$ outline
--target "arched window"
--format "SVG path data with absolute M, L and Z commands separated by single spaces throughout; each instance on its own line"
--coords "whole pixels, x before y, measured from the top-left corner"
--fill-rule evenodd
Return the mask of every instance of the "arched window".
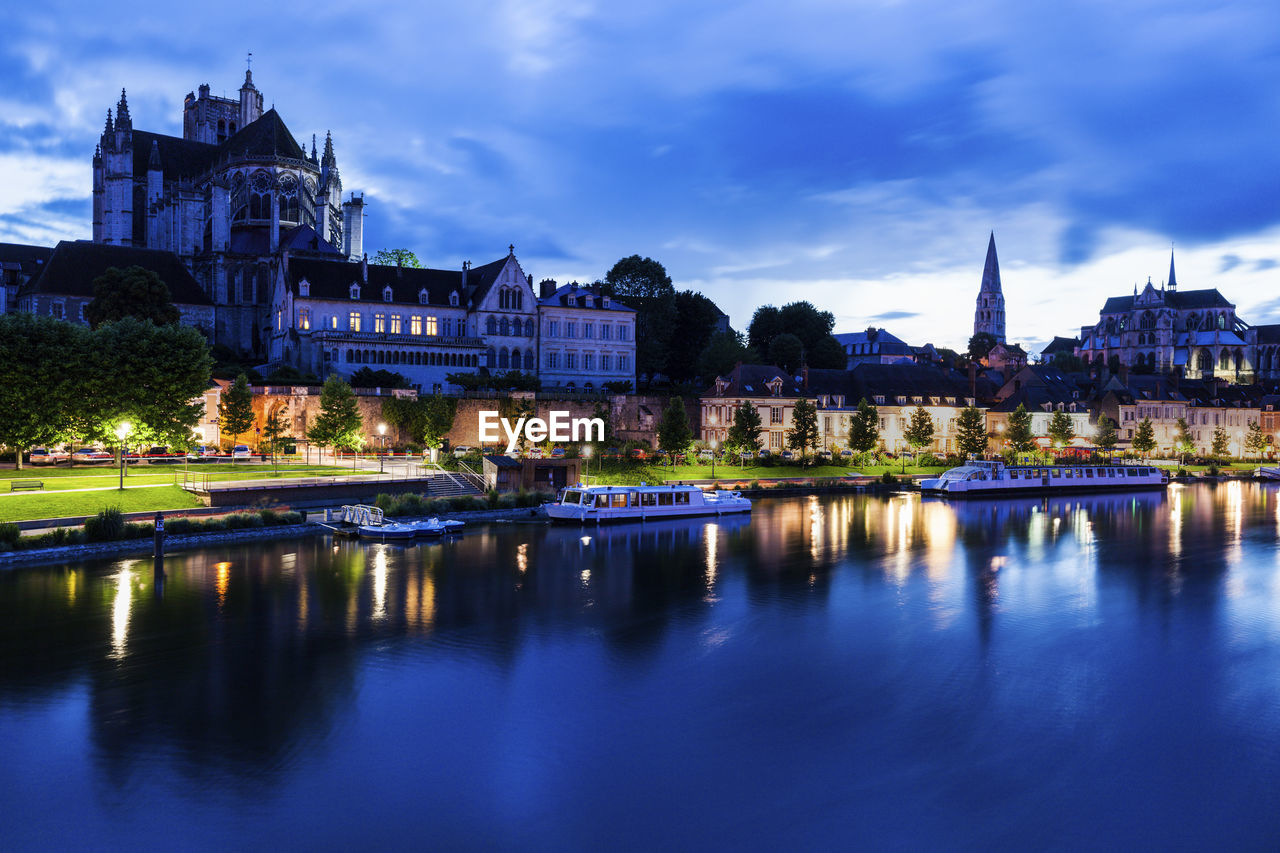
M 249 218 L 260 220 L 269 219 L 271 215 L 271 188 L 272 182 L 268 173 L 264 171 L 259 171 L 254 173 L 249 182 Z
M 391 286 L 387 285 L 388 286 L 384 286 L 383 293 L 383 298 L 384 302 L 391 302 L 393 299 L 393 292 Z
M 497 356 L 496 351 L 493 347 L 489 347 L 486 351 L 486 366 L 492 367 L 496 366 L 497 360 Z
M 524 369 L 531 372 L 535 367 L 535 357 L 532 350 L 526 350 L 524 357 Z
M 1193 331 L 1197 329 L 1198 325 L 1198 316 L 1194 314 L 1189 314 L 1185 320 L 1185 328 L 1189 331 Z
M 420 304 L 428 304 L 428 291 L 424 288 L 419 291 L 418 297 Z
M 513 348 L 511 352 L 510 364 L 511 368 L 519 370 L 522 364 L 521 351 L 517 348 Z
M 492 316 L 489 316 L 486 321 L 486 334 L 493 335 L 497 334 L 497 329 L 498 327 L 496 318 Z
M 518 310 L 522 310 L 523 306 L 523 291 L 519 289 L 515 289 L 513 292 L 514 296 L 514 303 L 513 307 Z
M 500 334 L 504 336 L 509 336 L 511 333 L 511 326 L 508 318 L 504 317 L 501 321 L 501 330 Z
M 1234 367 L 1236 371 L 1240 371 L 1243 366 L 1243 355 L 1241 350 L 1236 349 L 1234 353 Z
M 459 303 L 459 298 L 458 293 L 455 291 L 450 293 L 450 306 L 457 306 Z
M 354 354 L 352 350 L 348 349 L 346 353 L 346 359 L 347 363 L 354 363 Z
M 1140 322 L 1140 328 L 1144 330 L 1150 330 L 1155 328 L 1155 315 L 1150 311 L 1145 311 L 1141 317 Z
M 524 337 L 533 337 L 534 333 L 534 325 L 532 319 L 526 319 L 524 326 Z
M 280 216 L 281 220 L 295 223 L 300 222 L 300 207 L 297 177 L 291 173 L 285 173 L 280 180 Z
M 1219 359 L 1219 369 L 1225 371 L 1230 369 L 1231 360 L 1229 351 L 1225 349 L 1221 351 Z M 1222 314 L 1218 316 L 1221 318 Z
M 508 350 L 504 347 L 499 352 L 499 356 L 498 367 L 502 369 L 506 369 L 510 367 L 510 362 Z

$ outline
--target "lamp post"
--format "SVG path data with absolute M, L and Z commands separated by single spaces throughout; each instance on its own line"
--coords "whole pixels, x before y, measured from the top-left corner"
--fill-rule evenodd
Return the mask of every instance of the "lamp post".
M 711 457 L 712 479 L 716 480 L 715 471 L 716 452 L 718 447 L 718 441 L 713 438 L 710 443 L 712 455 Z
M 580 449 L 580 454 L 586 461 L 587 476 L 589 477 L 589 471 L 590 461 L 592 454 L 592 447 L 589 445 L 585 445 Z
M 123 481 L 125 474 L 125 439 L 131 429 L 131 425 L 127 422 L 121 422 L 116 429 L 116 434 L 118 438 L 118 451 L 120 455 L 120 466 L 119 489 L 124 490 Z
M 379 467 L 380 475 L 384 470 L 384 465 L 386 440 L 385 437 L 387 426 L 385 423 L 381 423 L 377 426 L 382 447 L 379 457 Z

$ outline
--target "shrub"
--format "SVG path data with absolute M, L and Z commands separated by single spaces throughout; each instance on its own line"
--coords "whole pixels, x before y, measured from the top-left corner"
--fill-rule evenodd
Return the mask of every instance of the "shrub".
M 138 539 L 150 537 L 154 535 L 154 525 L 151 523 L 126 523 L 123 539 Z
M 931 453 L 924 453 L 916 459 L 916 464 L 921 467 L 935 467 L 942 464 L 938 458 L 938 457 Z
M 262 509 L 259 514 L 265 526 L 273 526 L 281 524 L 281 513 L 273 509 Z
M 486 494 L 485 499 L 486 499 L 488 508 L 497 508 L 500 498 L 499 492 L 495 489 L 489 489 Z
M 100 510 L 96 516 L 87 518 L 84 524 L 84 534 L 87 541 L 96 542 L 116 541 L 122 539 L 125 534 L 125 522 L 121 511 L 117 506 Z
M 226 528 L 230 530 L 256 528 L 260 528 L 264 526 L 263 519 L 259 514 L 253 513 L 234 513 L 226 516 L 225 520 Z
M 1219 469 L 1217 463 L 1210 463 L 1207 469 L 1207 474 L 1212 477 L 1217 477 L 1219 474 Z
M 183 517 L 171 520 L 166 522 L 166 533 L 174 535 L 183 535 L 198 532 L 202 525 L 192 519 Z
M 753 479 L 749 484 L 749 489 L 760 489 L 760 484 L 758 479 Z
M 15 523 L 5 523 L 0 525 L 0 543 L 13 547 L 17 546 L 21 538 L 21 530 Z
M 887 485 L 891 485 L 896 484 L 897 480 L 891 472 L 885 471 L 881 479 L 881 482 Z
M 304 523 L 304 517 L 302 513 L 298 511 L 289 510 L 280 513 L 278 517 L 280 525 L 295 525 Z
M 394 500 L 391 495 L 384 493 L 379 493 L 374 500 L 374 505 L 380 509 L 385 513 L 389 513 L 392 509 L 394 505 Z

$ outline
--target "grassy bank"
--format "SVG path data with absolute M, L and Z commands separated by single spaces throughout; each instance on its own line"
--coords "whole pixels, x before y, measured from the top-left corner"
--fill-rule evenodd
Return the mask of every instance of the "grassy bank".
M 187 509 L 203 506 L 192 495 L 175 486 L 170 485 L 155 488 L 78 492 L 25 493 L 0 499 L 0 523 L 35 519 L 69 517 L 93 515 L 103 509 L 117 506 L 124 512 L 134 512 Z

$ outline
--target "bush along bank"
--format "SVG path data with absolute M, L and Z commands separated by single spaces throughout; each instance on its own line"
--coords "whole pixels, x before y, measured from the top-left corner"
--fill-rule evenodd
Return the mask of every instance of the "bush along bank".
M 87 518 L 82 526 L 57 528 L 46 534 L 24 537 L 16 524 L 10 523 L 0 524 L 0 553 L 92 544 L 151 539 L 154 534 L 154 523 L 126 522 L 119 508 L 102 509 L 96 516 Z M 301 512 L 284 510 L 263 509 L 207 518 L 178 517 L 165 520 L 165 534 L 169 536 L 192 535 L 302 524 L 305 519 Z
M 500 493 L 495 490 L 490 490 L 483 495 L 436 498 L 414 493 L 391 495 L 384 493 L 378 495 L 373 503 L 388 517 L 438 516 L 452 513 L 525 508 L 535 508 L 556 498 L 552 493 L 538 491 L 522 491 L 514 493 Z

